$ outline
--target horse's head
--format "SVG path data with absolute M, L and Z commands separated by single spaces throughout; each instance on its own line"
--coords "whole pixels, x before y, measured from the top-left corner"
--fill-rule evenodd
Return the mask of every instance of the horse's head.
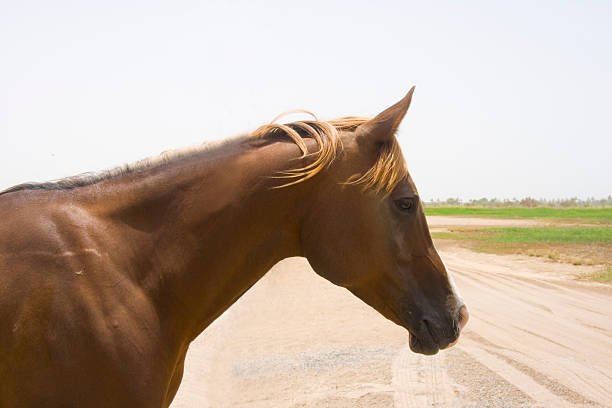
M 468 318 L 467 310 L 457 293 L 451 279 L 432 242 L 418 192 L 409 174 L 394 135 L 410 104 L 413 88 L 404 99 L 375 117 L 350 130 L 342 132 L 343 152 L 321 177 L 311 210 L 302 232 L 303 252 L 317 273 L 334 283 L 346 288 L 386 317 L 409 330 L 411 350 L 425 354 L 432 354 L 455 343 Z

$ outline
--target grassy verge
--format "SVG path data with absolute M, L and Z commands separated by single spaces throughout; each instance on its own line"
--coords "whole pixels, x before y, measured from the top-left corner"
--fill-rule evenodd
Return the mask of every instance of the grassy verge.
M 432 238 L 459 241 L 461 245 L 477 251 L 498 254 L 521 254 L 548 259 L 550 261 L 570 263 L 576 265 L 601 265 L 602 271 L 585 278 L 602 282 L 612 282 L 612 226 L 582 227 L 570 227 L 533 228 L 535 227 L 515 228 L 458 228 L 443 232 L 432 232 Z
M 463 216 L 493 218 L 507 218 L 546 219 L 552 220 L 557 219 L 567 221 L 571 220 L 586 223 L 612 224 L 612 208 L 556 208 L 538 207 L 534 208 L 518 207 L 504 207 L 496 208 L 474 207 L 425 207 L 425 211 L 426 215 L 452 216 Z
M 612 283 L 612 267 L 607 267 L 601 271 L 585 277 L 587 279 L 596 281 L 604 283 Z
M 440 232 L 434 233 L 436 237 L 449 239 L 467 239 L 510 244 L 513 243 L 558 243 L 573 244 L 577 243 L 588 244 L 608 244 L 612 245 L 612 227 L 559 227 L 537 228 L 531 227 L 517 228 L 514 227 L 510 228 L 491 228 L 469 229 L 464 228 L 454 229 L 449 232 Z

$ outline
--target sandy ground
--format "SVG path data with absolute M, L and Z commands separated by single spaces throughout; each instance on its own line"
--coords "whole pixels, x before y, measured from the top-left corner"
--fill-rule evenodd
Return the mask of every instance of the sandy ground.
M 536 219 L 495 219 L 471 217 L 445 216 L 429 216 L 427 217 L 429 228 L 462 227 L 512 227 L 544 227 L 552 224 L 544 220 Z
M 455 247 L 445 247 L 439 251 L 470 309 L 471 317 L 458 345 L 433 357 L 417 355 L 409 351 L 407 332 L 382 317 L 343 288 L 334 286 L 314 273 L 304 259 L 292 258 L 281 262 L 199 337 L 192 345 L 188 354 L 184 379 L 172 407 L 374 407 L 612 407 L 612 289 L 605 285 L 577 282 L 571 278 L 577 273 L 588 272 L 588 268 L 552 263 L 528 257 L 479 254 Z M 432 227 L 448 225 L 446 220 L 429 220 Z

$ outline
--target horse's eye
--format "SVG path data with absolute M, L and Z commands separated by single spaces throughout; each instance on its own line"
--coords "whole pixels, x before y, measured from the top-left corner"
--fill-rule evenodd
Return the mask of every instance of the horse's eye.
M 415 207 L 415 199 L 410 197 L 405 197 L 395 201 L 396 204 L 399 209 L 404 212 L 408 212 L 412 211 Z

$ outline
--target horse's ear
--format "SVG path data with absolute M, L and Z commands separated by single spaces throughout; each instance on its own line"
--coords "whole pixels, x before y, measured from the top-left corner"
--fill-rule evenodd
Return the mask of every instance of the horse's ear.
M 394 137 L 395 133 L 407 111 L 409 107 L 415 87 L 413 86 L 409 91 L 404 98 L 392 106 L 383 111 L 374 118 L 369 120 L 361 125 L 356 130 L 358 139 L 364 141 L 369 141 L 375 144 L 380 144 L 390 142 Z

